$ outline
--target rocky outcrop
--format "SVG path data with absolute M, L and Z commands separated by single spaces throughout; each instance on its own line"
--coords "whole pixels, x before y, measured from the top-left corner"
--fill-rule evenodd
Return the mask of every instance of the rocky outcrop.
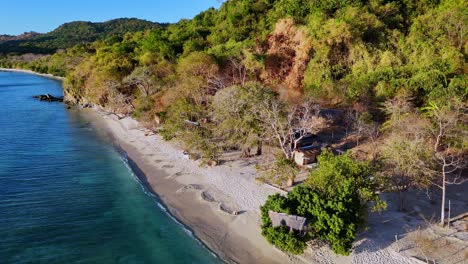
M 45 94 L 41 95 L 37 95 L 32 97 L 38 99 L 42 101 L 55 102 L 63 102 L 63 97 L 55 97 L 49 94 Z

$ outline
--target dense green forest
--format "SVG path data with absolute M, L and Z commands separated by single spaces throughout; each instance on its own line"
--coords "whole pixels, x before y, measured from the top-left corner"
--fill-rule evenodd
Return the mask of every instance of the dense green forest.
M 52 54 L 56 52 L 60 49 L 70 48 L 78 44 L 90 43 L 102 39 L 120 36 L 130 32 L 136 32 L 163 27 L 165 25 L 137 19 L 128 19 L 122 18 L 100 23 L 85 22 L 81 21 L 66 23 L 53 31 L 45 34 L 41 34 L 30 32 L 17 37 L 13 36 L 0 36 L 0 54 L 8 54 L 12 53 L 19 54 L 29 53 L 44 54 Z
M 178 140 L 190 153 L 208 163 L 218 160 L 224 151 L 241 150 L 244 157 L 262 154 L 262 148 L 276 149 L 278 154 L 274 163 L 258 165 L 264 180 L 281 186 L 293 181 L 299 170 L 291 159 L 300 139 L 310 134 L 331 134 L 330 144 L 346 143 L 344 149 L 352 149 L 348 154 L 335 157 L 326 151 L 319 158 L 319 169 L 310 172 L 310 180 L 287 196 L 272 196 L 262 209 L 263 233 L 271 243 L 284 250 L 295 253 L 302 252 L 308 239 L 317 238 L 328 241 L 336 253 L 348 254 L 357 231 L 363 224 L 367 204 L 373 203 L 376 210 L 386 207 L 375 195 L 376 191 L 404 193 L 411 189 L 439 188 L 445 192 L 447 179 L 466 168 L 467 132 L 466 102 L 468 90 L 467 63 L 467 35 L 468 9 L 464 0 L 275 0 L 229 0 L 218 9 L 210 9 L 191 19 L 161 27 L 134 26 L 135 32 L 116 25 L 110 32 L 128 33 L 110 37 L 100 34 L 102 30 L 83 22 L 72 31 L 71 46 L 61 43 L 70 36 L 68 24 L 53 32 L 62 36 L 44 46 L 22 46 L 21 52 L 49 52 L 58 48 L 68 48 L 50 55 L 25 61 L 24 56 L 6 55 L 0 59 L 0 66 L 19 67 L 65 76 L 64 93 L 70 103 L 93 104 L 118 117 L 132 116 L 168 140 Z M 316 223 L 306 237 L 282 228 L 272 228 L 266 213 L 271 210 L 310 217 Z M 331 108 L 340 114 L 337 119 L 323 110 Z M 96 42 L 84 44 L 83 36 Z

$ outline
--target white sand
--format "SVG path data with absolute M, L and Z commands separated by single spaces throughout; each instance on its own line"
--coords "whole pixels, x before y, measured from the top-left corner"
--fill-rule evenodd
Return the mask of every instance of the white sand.
M 26 73 L 40 76 L 57 80 L 62 81 L 66 78 L 55 76 L 51 74 L 46 74 L 35 72 L 30 70 L 20 69 L 19 69 L 1 68 L 0 67 L 0 71 L 11 72 L 15 72 Z
M 275 190 L 265 185 L 259 185 L 254 181 L 255 169 L 250 165 L 244 165 L 240 162 L 229 163 L 211 168 L 199 166 L 198 162 L 190 160 L 184 155 L 182 150 L 165 141 L 158 135 L 144 135 L 150 132 L 141 127 L 138 122 L 130 118 L 117 120 L 112 116 L 101 114 L 107 127 L 120 145 L 138 165 L 145 174 L 150 185 L 161 198 L 175 216 L 194 231 L 195 235 L 205 242 L 208 246 L 226 260 L 241 263 L 300 263 L 300 261 L 291 259 L 285 254 L 273 247 L 261 236 L 260 229 L 259 207 Z M 221 204 L 228 209 L 243 212 L 239 215 L 235 216 L 219 210 Z M 211 202 L 203 200 L 201 196 L 202 191 L 216 200 Z M 199 186 L 199 190 L 193 188 L 194 185 Z M 173 192 L 166 192 L 172 188 Z
M 131 118 L 118 120 L 94 108 L 90 113 L 98 116 L 94 123 L 100 128 L 104 124 L 106 129 L 145 173 L 147 184 L 156 192 L 169 208 L 170 212 L 190 228 L 195 234 L 200 239 L 227 262 L 248 263 L 307 263 L 404 264 L 415 264 L 423 262 L 396 252 L 404 246 L 394 242 L 394 235 L 407 235 L 405 229 L 410 229 L 420 224 L 417 219 L 408 220 L 408 214 L 397 212 L 393 209 L 380 214 L 372 214 L 368 221 L 369 230 L 359 234 L 351 255 L 346 257 L 336 255 L 326 246 L 309 247 L 303 255 L 294 257 L 288 256 L 267 243 L 260 233 L 259 206 L 263 204 L 269 195 L 278 192 L 269 186 L 257 183 L 254 179 L 256 174 L 254 167 L 245 160 L 231 162 L 212 168 L 200 167 L 198 162 L 190 160 L 184 155 L 182 149 L 169 142 L 163 141 L 160 136 L 151 134 Z M 10 69 L 0 68 L 0 71 L 22 72 L 59 80 L 64 78 L 21 69 Z M 230 209 L 243 212 L 241 215 L 233 216 L 219 210 L 221 204 Z M 202 191 L 216 200 L 209 202 L 201 198 Z
M 396 217 L 392 211 L 382 215 L 374 215 L 370 220 L 371 230 L 360 235 L 354 246 L 353 253 L 346 257 L 338 256 L 331 251 L 328 246 L 309 248 L 303 256 L 289 257 L 268 244 L 260 233 L 259 206 L 264 203 L 268 196 L 277 192 L 269 186 L 257 183 L 254 179 L 256 172 L 253 165 L 242 161 L 229 162 L 215 167 L 200 167 L 198 162 L 190 160 L 183 154 L 183 150 L 172 143 L 162 140 L 161 136 L 153 134 L 140 126 L 138 122 L 131 118 L 117 120 L 112 116 L 101 114 L 107 126 L 118 142 L 122 144 L 124 150 L 129 145 L 136 149 L 140 156 L 145 157 L 143 161 L 136 159 L 138 165 L 146 165 L 162 169 L 170 176 L 164 178 L 187 187 L 178 189 L 179 197 L 181 199 L 180 193 L 193 192 L 189 184 L 196 184 L 201 186 L 201 190 L 196 190 L 197 195 L 187 196 L 186 198 L 199 202 L 186 208 L 178 207 L 171 194 L 163 196 L 163 201 L 170 207 L 175 206 L 177 210 L 171 210 L 178 218 L 194 230 L 195 234 L 205 242 L 212 249 L 227 260 L 243 263 L 353 263 L 374 264 L 421 263 L 414 259 L 406 257 L 396 251 L 396 247 L 392 241 L 394 232 L 398 231 L 384 225 L 386 218 Z M 199 198 L 199 194 L 205 191 L 217 201 L 210 204 L 211 211 L 198 215 L 192 215 L 194 206 L 203 211 L 202 204 L 210 203 Z M 232 209 L 246 212 L 236 216 L 228 215 L 217 208 L 221 203 Z M 155 175 L 147 175 L 149 183 L 160 195 L 161 182 L 152 184 L 152 178 L 159 177 Z M 219 237 L 226 239 L 226 245 L 219 246 Z M 225 222 L 224 230 L 220 231 L 218 221 Z M 236 258 L 240 255 L 251 255 L 245 258 Z M 151 170 L 146 170 L 145 174 L 151 174 Z M 193 202 L 185 199 L 182 203 Z M 203 226 L 194 220 L 203 222 Z

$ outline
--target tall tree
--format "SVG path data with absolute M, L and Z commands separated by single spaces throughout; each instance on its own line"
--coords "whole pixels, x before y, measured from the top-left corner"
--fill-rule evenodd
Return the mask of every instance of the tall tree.
M 211 98 L 217 91 L 224 87 L 224 83 L 219 74 L 219 67 L 213 57 L 203 52 L 194 52 L 189 55 L 180 59 L 177 66 L 178 82 L 177 89 L 173 92 L 177 92 L 181 96 L 189 97 L 196 105 L 201 106 L 207 106 Z
M 254 109 L 265 100 L 272 100 L 275 95 L 271 90 L 257 83 L 248 83 L 244 86 L 231 86 L 220 91 L 215 95 L 211 106 L 212 112 L 212 120 L 218 124 L 216 129 L 215 134 L 223 138 L 225 143 L 228 145 L 239 147 L 243 150 L 243 156 L 249 156 L 252 147 L 257 146 L 257 154 L 261 154 L 262 143 L 264 132 L 258 117 L 257 119 Z
M 146 66 L 141 66 L 134 69 L 131 74 L 124 78 L 124 83 L 129 85 L 136 86 L 140 91 L 143 96 L 148 97 L 154 94 L 157 90 L 155 76 L 150 67 Z
M 312 133 L 317 126 L 323 124 L 322 118 L 319 116 L 320 108 L 318 105 L 309 100 L 308 100 L 301 104 L 288 105 L 275 98 L 270 100 L 265 100 L 258 105 L 257 106 L 256 112 L 264 130 L 270 138 L 275 138 L 281 150 L 287 159 L 291 159 L 299 143 L 303 138 Z
M 430 187 L 432 181 L 434 177 L 431 166 L 432 162 L 432 152 L 427 140 L 429 124 L 425 118 L 418 114 L 407 98 L 397 98 L 392 100 L 388 100 L 384 105 L 384 111 L 388 114 L 388 119 L 383 125 L 386 136 L 381 147 L 381 162 L 382 160 L 381 174 L 389 183 L 387 191 L 396 191 L 399 196 L 399 210 L 404 210 L 406 192 L 413 188 L 424 189 Z
M 467 139 L 468 137 L 466 128 L 468 124 L 468 119 L 466 106 L 462 102 L 453 101 L 443 106 L 432 103 L 424 109 L 432 123 L 431 136 L 431 141 L 433 144 L 433 155 L 435 166 L 438 172 L 434 184 L 442 190 L 441 203 L 440 224 L 444 226 L 445 222 L 446 191 L 447 185 L 460 184 L 468 180 L 467 176 L 462 174 L 463 170 L 467 167 L 468 161 Z

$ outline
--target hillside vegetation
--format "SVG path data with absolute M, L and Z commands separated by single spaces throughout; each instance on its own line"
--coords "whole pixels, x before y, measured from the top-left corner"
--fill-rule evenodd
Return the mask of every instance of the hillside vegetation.
M 363 227 L 367 203 L 372 203 L 377 211 L 386 207 L 378 198 L 377 192 L 398 192 L 404 208 L 404 193 L 411 189 L 440 189 L 444 198 L 447 185 L 464 177 L 462 173 L 466 165 L 467 129 L 466 102 L 468 90 L 467 65 L 467 35 L 468 9 L 464 0 L 326 0 L 229 0 L 218 9 L 210 9 L 189 20 L 182 20 L 176 24 L 110 37 L 96 37 L 101 30 L 84 22 L 68 34 L 69 24 L 57 29 L 61 36 L 70 36 L 69 45 L 83 42 L 82 37 L 100 39 L 92 43 L 78 45 L 45 57 L 26 61 L 20 56 L 7 56 L 0 60 L 0 65 L 25 68 L 66 76 L 64 94 L 71 103 L 98 105 L 119 118 L 132 116 L 168 140 L 178 140 L 193 156 L 214 165 L 224 151 L 241 150 L 243 157 L 262 154 L 265 147 L 278 151 L 278 157 L 270 164 L 259 164 L 263 174 L 262 180 L 282 186 L 293 183 L 299 170 L 292 159 L 301 139 L 311 134 L 328 134 L 328 145 L 341 144 L 345 150 L 354 147 L 350 153 L 335 157 L 327 151 L 319 157 L 320 169 L 311 171 L 308 181 L 285 197 L 272 196 L 263 209 L 263 233 L 271 243 L 286 251 L 301 253 L 309 239 L 321 239 L 329 242 L 336 253 L 348 254 L 357 231 Z M 315 222 L 306 236 L 282 227 L 273 228 L 267 216 L 268 210 L 307 216 Z M 443 225 L 445 202 L 443 197 L 440 218 Z M 124 32 L 126 27 L 113 27 L 112 32 Z M 52 48 L 43 47 L 49 51 L 56 49 L 59 44 L 50 44 Z M 63 39 L 57 38 L 52 43 L 61 43 Z
M 122 36 L 129 32 L 135 32 L 158 28 L 164 25 L 162 25 L 143 20 L 135 19 L 116 19 L 101 23 L 96 23 L 79 21 L 64 24 L 53 31 L 45 34 L 40 34 L 32 32 L 23 34 L 19 36 L 0 36 L 0 54 L 7 54 L 11 53 L 22 54 L 26 53 L 47 54 L 51 54 L 60 49 L 70 48 L 78 44 L 90 43 L 97 40 L 117 36 Z

